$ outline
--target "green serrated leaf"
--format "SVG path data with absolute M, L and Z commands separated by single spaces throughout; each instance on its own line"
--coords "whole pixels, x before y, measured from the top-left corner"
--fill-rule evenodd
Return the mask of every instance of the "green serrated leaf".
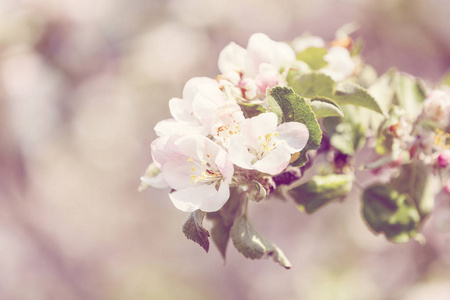
M 367 90 L 374 98 L 377 102 L 381 108 L 383 112 L 388 112 L 393 103 L 394 98 L 395 94 L 395 87 L 397 79 L 397 69 L 390 69 L 385 73 L 378 78 L 374 83 L 370 85 Z M 379 114 L 375 114 L 369 110 L 361 111 L 361 115 L 365 121 L 365 126 L 377 130 L 379 126 L 385 118 Z
M 334 96 L 330 97 L 334 100 L 339 104 L 351 104 L 357 106 L 364 107 L 384 115 L 384 113 L 377 101 L 362 87 L 353 82 L 345 81 L 336 84 Z
M 330 139 L 331 145 L 342 153 L 349 155 L 354 155 L 357 150 L 364 146 L 366 140 L 365 127 L 361 123 L 359 117 L 359 111 L 358 107 L 350 106 L 343 106 L 342 108 L 344 112 L 344 118 L 336 117 L 330 117 L 323 120 L 323 125 Z
M 420 160 L 415 160 L 410 163 L 402 166 L 399 176 L 391 181 L 392 186 L 401 193 L 408 194 L 413 201 L 416 207 L 422 220 L 434 209 L 434 190 L 432 186 L 433 184 L 430 167 L 426 165 Z
M 334 93 L 334 89 L 335 83 L 331 78 L 323 74 L 313 72 L 304 74 L 299 72 L 295 70 L 291 70 L 288 74 L 287 79 L 288 85 L 294 90 L 296 94 L 303 97 L 308 98 L 322 97 L 331 98 Z
M 191 240 L 197 243 L 208 252 L 209 248 L 209 232 L 203 227 L 202 223 L 206 213 L 200 210 L 193 211 L 183 226 L 182 230 L 186 237 Z
M 230 235 L 230 231 L 235 219 L 241 208 L 242 202 L 240 199 L 241 194 L 236 187 L 230 190 L 230 198 L 220 210 L 216 212 L 210 212 L 206 215 L 209 220 L 212 220 L 213 224 L 210 232 L 211 234 L 211 238 L 221 254 L 225 261 L 226 255 L 226 251 Z
M 316 70 L 320 69 L 324 67 L 328 64 L 324 59 L 324 57 L 327 53 L 327 49 L 323 48 L 310 47 L 297 54 L 297 60 L 303 61 L 308 64 L 308 65 L 312 70 Z
M 267 109 L 263 106 L 259 104 L 251 103 L 238 103 L 244 113 L 245 117 L 247 118 L 251 118 L 267 111 Z
M 230 232 L 231 238 L 236 249 L 247 258 L 252 259 L 271 258 L 286 269 L 290 269 L 292 266 L 282 251 L 278 247 L 267 240 L 258 233 L 245 215 L 236 218 Z
M 406 110 L 408 114 L 414 117 L 418 116 L 422 110 L 422 104 L 426 97 L 425 91 L 424 91 L 420 82 L 418 79 L 410 75 L 402 73 L 398 73 L 397 76 L 396 93 L 396 97 L 398 104 Z
M 417 235 L 420 221 L 420 217 L 415 206 L 411 205 L 406 194 L 400 193 L 393 187 L 387 184 L 378 184 L 370 187 L 365 190 L 363 196 L 363 215 L 368 224 L 375 232 L 384 234 L 389 240 L 400 243 L 406 242 Z
M 231 225 L 226 225 L 224 219 L 219 212 L 212 212 L 207 214 L 207 218 L 213 221 L 213 225 L 210 231 L 212 240 L 221 254 L 221 255 L 225 261 L 226 255 L 226 251 L 230 235 Z
M 357 150 L 363 146 L 365 142 L 365 128 L 361 124 L 345 123 L 341 123 L 336 127 L 336 131 L 333 135 L 330 140 L 331 145 L 342 153 L 349 155 L 354 155 L 356 150 Z
M 288 194 L 293 197 L 294 201 L 298 204 L 299 209 L 308 213 L 312 213 L 332 200 L 346 196 L 351 189 L 354 177 L 350 174 L 332 174 L 328 175 L 317 175 L 312 177 L 311 180 L 303 184 L 288 191 Z
M 336 116 L 343 117 L 344 115 L 341 109 L 337 103 L 331 99 L 326 97 L 323 97 L 319 98 L 315 98 L 311 99 L 311 103 L 310 105 L 317 118 L 320 118 Z
M 355 40 L 351 49 L 350 53 L 352 57 L 355 56 L 360 55 L 364 47 L 364 43 L 363 39 L 359 38 L 356 41 Z
M 272 112 L 276 114 L 277 116 L 277 124 L 280 124 L 284 122 L 284 115 L 283 110 L 278 102 L 269 94 L 267 94 L 267 99 L 270 112 Z
M 317 149 L 320 145 L 322 137 L 322 132 L 318 123 L 315 115 L 310 106 L 306 103 L 305 99 L 297 95 L 291 88 L 285 87 L 276 87 L 269 90 L 267 96 L 270 107 L 276 108 L 274 112 L 276 113 L 281 122 L 299 122 L 305 124 L 309 131 L 309 139 L 304 149 L 300 153 L 300 158 L 295 163 L 295 165 L 300 166 L 304 165 L 307 161 L 306 152 L 312 149 Z

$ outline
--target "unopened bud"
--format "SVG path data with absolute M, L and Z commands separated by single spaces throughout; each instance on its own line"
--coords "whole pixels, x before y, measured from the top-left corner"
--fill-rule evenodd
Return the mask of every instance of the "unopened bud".
M 444 168 L 450 165 L 450 150 L 448 149 L 446 149 L 442 151 L 438 157 L 437 161 L 439 166 L 439 167 Z

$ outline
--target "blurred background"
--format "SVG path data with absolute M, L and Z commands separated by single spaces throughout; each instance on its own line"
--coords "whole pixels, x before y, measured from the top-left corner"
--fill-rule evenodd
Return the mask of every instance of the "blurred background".
M 167 197 L 167 190 L 150 189 L 138 194 L 139 178 L 151 160 L 149 144 L 155 137 L 153 127 L 159 120 L 169 117 L 168 99 L 180 96 L 185 82 L 193 76 L 215 76 L 218 72 L 216 64 L 219 51 L 232 40 L 245 47 L 251 33 L 264 32 L 275 40 L 290 40 L 307 31 L 331 40 L 339 27 L 349 22 L 356 22 L 360 28 L 356 35 L 367 42 L 362 56 L 381 73 L 392 66 L 434 82 L 450 68 L 450 0 L 304 0 L 268 1 L 256 0 L 224 1 L 192 0 L 93 0 L 0 0 L 0 299 L 188 299 L 450 299 L 450 233 L 437 231 L 430 220 L 423 232 L 428 241 L 423 247 L 416 242 L 394 245 L 372 234 L 362 221 L 357 191 L 343 203 L 331 204 L 310 217 L 298 211 L 293 204 L 280 201 L 266 201 L 250 207 L 250 215 L 256 228 L 284 251 L 294 266 L 289 272 L 270 261 L 252 261 L 244 259 L 230 244 L 225 265 L 213 244 L 209 254 L 182 235 L 181 228 L 188 215 L 175 209 Z

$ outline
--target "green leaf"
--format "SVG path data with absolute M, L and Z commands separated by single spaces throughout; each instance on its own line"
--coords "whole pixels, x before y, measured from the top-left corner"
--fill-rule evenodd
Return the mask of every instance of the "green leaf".
M 350 106 L 343 106 L 344 114 L 344 118 L 336 117 L 330 117 L 323 120 L 323 125 L 330 139 L 331 145 L 342 153 L 349 155 L 354 155 L 357 150 L 364 146 L 366 140 L 365 127 L 361 123 L 359 119 L 359 111 L 358 107 Z
M 208 252 L 209 248 L 209 232 L 203 227 L 202 223 L 206 213 L 200 210 L 196 210 L 191 214 L 183 226 L 182 230 L 185 235 L 188 239 L 192 240 L 197 243 Z
M 315 98 L 311 99 L 311 107 L 317 118 L 329 117 L 334 116 L 338 116 L 343 117 L 344 115 L 341 109 L 337 103 L 331 99 L 326 97 L 323 97 L 319 98 Z
M 305 50 L 297 54 L 297 60 L 303 61 L 309 65 L 309 66 L 312 70 L 316 70 L 320 69 L 324 67 L 328 64 L 324 59 L 324 57 L 327 53 L 327 49 L 323 48 L 310 47 Z
M 364 145 L 365 141 L 365 128 L 360 124 L 356 124 L 345 122 L 340 124 L 336 127 L 336 131 L 333 135 L 330 140 L 331 145 L 342 153 L 349 155 L 354 155 L 356 150 L 360 148 Z
M 350 174 L 332 174 L 328 175 L 319 175 L 313 176 L 311 180 L 303 184 L 288 191 L 288 194 L 293 197 L 294 201 L 298 204 L 298 208 L 302 211 L 306 211 L 308 213 L 312 213 L 332 200 L 343 197 L 351 190 L 354 177 Z
M 245 117 L 247 118 L 251 118 L 267 111 L 265 107 L 259 104 L 251 103 L 238 103 L 244 113 Z
M 380 124 L 377 133 L 377 143 L 375 148 L 376 152 L 380 155 L 385 155 L 392 152 L 397 149 L 394 147 L 396 140 L 398 144 L 398 139 L 395 138 L 393 129 L 397 127 L 400 120 L 405 114 L 405 110 L 398 106 L 392 105 L 388 113 L 388 118 L 384 119 Z M 394 156 L 398 156 L 397 152 Z
M 416 208 L 409 203 L 407 194 L 399 193 L 393 186 L 386 184 L 372 185 L 364 191 L 363 198 L 363 215 L 368 224 L 375 232 L 384 234 L 389 240 L 400 243 L 406 242 L 417 235 L 419 226 L 420 218 Z
M 225 261 L 226 255 L 226 251 L 230 235 L 230 231 L 235 219 L 237 215 L 241 209 L 242 201 L 240 201 L 241 193 L 238 189 L 232 188 L 230 191 L 230 198 L 220 210 L 216 212 L 208 212 L 206 216 L 210 221 L 212 219 L 213 225 L 210 231 L 212 239 Z
M 210 231 L 212 240 L 221 254 L 221 255 L 225 261 L 226 255 L 226 251 L 230 235 L 231 225 L 226 224 L 224 219 L 219 212 L 212 212 L 207 214 L 207 218 L 213 221 L 213 225 Z
M 278 247 L 267 240 L 258 233 L 245 215 L 236 218 L 230 232 L 231 238 L 237 250 L 247 258 L 252 259 L 271 258 L 285 268 L 289 270 L 292 266 L 282 251 Z
M 377 101 L 362 87 L 353 82 L 345 81 L 337 83 L 335 89 L 335 93 L 333 97 L 330 97 L 334 100 L 339 104 L 351 104 L 353 105 L 367 108 L 384 115 L 384 113 Z
M 300 96 L 307 98 L 318 98 L 322 97 L 331 98 L 334 93 L 334 89 L 335 83 L 331 78 L 323 74 L 313 72 L 304 74 L 299 72 L 296 70 L 291 70 L 288 74 L 287 79 L 288 85 Z
M 269 106 L 270 110 L 276 113 L 280 122 L 299 122 L 305 124 L 309 131 L 309 139 L 304 149 L 300 153 L 300 158 L 295 163 L 296 165 L 301 166 L 305 164 L 307 160 L 306 153 L 308 150 L 317 149 L 320 145 L 322 137 L 322 132 L 318 123 L 315 115 L 310 106 L 306 103 L 305 99 L 297 95 L 291 88 L 285 87 L 274 87 L 268 91 L 267 97 L 269 102 Z
M 410 75 L 402 73 L 398 73 L 397 76 L 396 93 L 398 105 L 406 109 L 406 112 L 413 117 L 417 117 L 421 113 L 422 109 L 422 104 L 426 97 L 426 95 L 421 82 L 416 78 Z
M 276 114 L 277 116 L 277 123 L 278 125 L 284 122 L 285 118 L 283 110 L 280 105 L 270 94 L 270 91 L 267 95 L 267 99 L 270 112 L 272 112 Z
M 368 92 L 372 95 L 380 106 L 383 111 L 388 111 L 393 103 L 393 101 L 395 94 L 395 87 L 397 80 L 397 75 L 398 71 L 395 69 L 391 69 L 382 75 L 368 88 Z
M 415 160 L 412 162 L 402 166 L 399 176 L 392 180 L 392 186 L 401 193 L 407 194 L 413 201 L 417 209 L 422 220 L 434 209 L 434 199 L 433 178 L 431 174 L 431 169 L 420 160 Z
M 365 64 L 359 73 L 358 78 L 358 82 L 361 86 L 365 88 L 369 88 L 371 86 L 377 81 L 378 77 L 376 70 L 371 66 L 367 64 Z
M 397 79 L 397 69 L 391 69 L 382 75 L 371 85 L 367 89 L 370 95 L 372 95 L 377 102 L 381 108 L 383 112 L 388 112 L 392 106 L 395 94 L 395 87 Z M 366 127 L 370 127 L 372 129 L 376 131 L 381 123 L 386 118 L 379 114 L 375 114 L 369 110 L 361 111 L 361 116 L 364 118 Z

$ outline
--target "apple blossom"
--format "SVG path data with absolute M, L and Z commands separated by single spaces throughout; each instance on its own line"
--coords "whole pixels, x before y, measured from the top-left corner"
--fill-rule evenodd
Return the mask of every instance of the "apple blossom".
M 425 117 L 437 123 L 438 126 L 445 127 L 450 124 L 450 95 L 446 91 L 440 90 L 433 90 L 427 97 L 424 103 L 423 113 Z
M 325 42 L 322 38 L 317 36 L 305 35 L 306 36 L 301 36 L 294 39 L 292 43 L 292 45 L 294 49 L 297 53 L 301 52 L 311 47 L 320 48 L 325 48 Z
M 220 209 L 229 198 L 229 187 L 234 171 L 233 165 L 228 158 L 227 152 L 218 145 L 209 139 L 201 135 L 191 135 L 175 138 L 159 138 L 152 143 L 152 153 L 155 164 L 160 166 L 161 172 L 167 185 L 174 190 L 169 194 L 169 198 L 178 209 L 188 212 L 199 209 L 206 212 L 216 211 Z
M 284 170 L 290 162 L 291 154 L 301 151 L 308 141 L 309 133 L 305 125 L 297 122 L 288 122 L 277 126 L 277 116 L 272 112 L 261 114 L 250 119 L 246 119 L 240 135 L 232 137 L 228 148 L 230 156 L 230 160 L 236 165 L 245 169 L 252 169 L 272 175 L 278 174 Z
M 197 94 L 203 89 L 210 87 L 214 87 L 218 88 L 218 82 L 212 79 L 205 77 L 194 77 L 185 84 L 183 91 L 183 98 L 172 98 L 169 102 L 169 106 L 170 112 L 173 118 L 160 121 L 155 127 L 155 131 L 158 136 L 177 134 L 185 135 L 190 134 L 201 134 L 206 135 L 207 133 L 197 117 L 194 113 L 193 105 L 193 101 Z
M 283 42 L 278 42 L 271 40 L 267 35 L 260 33 L 252 35 L 249 39 L 247 47 L 247 51 L 248 55 L 244 71 L 247 76 L 251 77 L 256 76 L 259 72 L 259 68 L 262 63 L 268 63 L 278 70 L 285 65 L 296 60 L 295 53 L 289 45 Z
M 241 89 L 233 89 L 234 94 L 239 97 L 249 100 L 253 100 L 258 96 L 265 99 L 265 94 L 267 87 L 271 88 L 284 82 L 282 76 L 279 72 L 282 67 L 295 62 L 295 54 L 292 48 L 284 42 L 275 42 L 262 33 L 251 35 L 246 49 L 232 42 L 223 49 L 219 55 L 218 66 L 221 73 L 219 83 L 225 86 L 227 80 L 233 85 Z M 239 81 L 235 81 L 239 76 Z
M 202 87 L 217 87 L 218 85 L 216 81 L 210 78 L 204 77 L 194 77 L 187 82 L 183 90 L 183 99 L 176 98 L 172 98 L 169 102 L 169 108 L 172 115 L 174 119 L 183 124 L 188 125 L 198 125 L 198 120 L 193 113 L 193 108 L 192 103 L 196 95 L 201 91 Z
M 321 70 L 322 73 L 331 77 L 335 81 L 341 81 L 352 75 L 355 69 L 355 64 L 351 57 L 349 52 L 346 48 L 340 47 L 332 47 L 328 49 L 328 53 L 324 56 L 324 60 L 328 62 L 328 65 Z

